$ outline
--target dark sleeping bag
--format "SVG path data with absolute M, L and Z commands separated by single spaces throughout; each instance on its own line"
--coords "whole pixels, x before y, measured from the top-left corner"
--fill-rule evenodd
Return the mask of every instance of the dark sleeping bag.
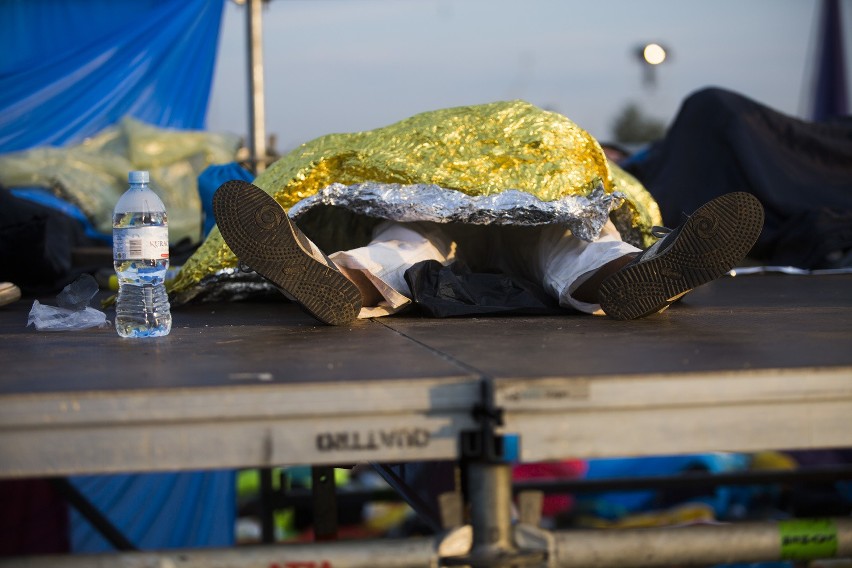
M 790 265 L 808 269 L 849 266 L 852 247 L 852 117 L 843 117 L 822 123 L 807 122 L 780 113 L 738 94 L 718 88 L 697 91 L 686 99 L 664 139 L 626 160 L 622 165 L 646 186 L 659 204 L 665 225 L 675 227 L 680 221 L 682 212 L 690 213 L 714 197 L 733 191 L 746 191 L 755 195 L 765 206 L 766 218 L 764 231 L 749 256 L 770 265 Z

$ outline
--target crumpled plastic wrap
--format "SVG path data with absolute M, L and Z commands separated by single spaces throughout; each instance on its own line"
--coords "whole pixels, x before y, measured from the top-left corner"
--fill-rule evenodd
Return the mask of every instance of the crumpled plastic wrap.
M 89 306 L 90 301 L 98 291 L 98 284 L 90 274 L 83 274 L 74 281 L 66 286 L 57 296 L 58 307 L 42 304 L 36 299 L 28 316 L 27 328 L 31 325 L 38 331 L 71 331 L 99 327 L 109 327 L 111 324 L 104 313 Z
M 80 208 L 100 233 L 110 235 L 112 231 L 112 215 L 115 204 L 128 187 L 127 175 L 130 170 L 150 170 L 152 188 L 165 203 L 169 218 L 170 242 L 176 243 L 185 238 L 197 243 L 201 238 L 201 204 L 197 189 L 197 177 L 208 165 L 233 161 L 240 142 L 236 136 L 196 131 L 187 131 L 159 128 L 126 117 L 116 126 L 104 130 L 78 145 L 63 148 L 45 147 L 0 155 L 0 184 L 6 187 L 29 187 L 38 186 L 48 188 L 57 196 Z
M 110 323 L 106 318 L 105 313 L 88 306 L 80 310 L 71 310 L 66 308 L 44 305 L 35 300 L 28 317 L 27 326 L 33 325 L 37 331 L 71 331 L 99 327 L 109 327 Z
M 651 195 L 634 178 L 609 164 L 600 146 L 592 136 L 563 115 L 541 109 L 523 101 L 510 101 L 427 112 L 376 130 L 347 134 L 331 134 L 304 144 L 280 159 L 259 176 L 254 183 L 269 193 L 287 210 L 331 186 L 341 193 L 356 191 L 366 182 L 451 189 L 474 198 L 497 196 L 511 190 L 528 194 L 543 203 L 567 199 L 589 199 L 597 190 L 610 196 L 617 189 L 626 203 L 611 215 L 618 227 L 639 246 L 650 244 L 650 227 L 661 222 Z M 192 289 L 203 281 L 209 285 L 237 265 L 237 260 L 225 244 L 218 229 L 214 228 L 202 245 L 186 263 L 170 287 L 174 303 L 193 297 Z M 299 223 L 306 234 L 328 253 L 339 251 L 326 243 L 341 243 L 341 238 L 326 238 L 325 232 L 351 233 L 353 246 L 363 240 L 363 226 L 348 226 L 346 215 L 323 223 Z M 330 207 L 339 211 L 346 208 Z

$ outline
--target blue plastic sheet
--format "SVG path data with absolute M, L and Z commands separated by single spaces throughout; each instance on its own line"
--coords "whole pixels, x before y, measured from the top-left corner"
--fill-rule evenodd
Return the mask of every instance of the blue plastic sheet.
M 213 471 L 200 473 L 196 472 L 135 475 L 93 476 L 74 477 L 71 481 L 135 546 L 143 550 L 192 547 L 230 546 L 234 544 L 234 525 L 236 513 L 236 489 L 234 471 Z M 113 551 L 112 546 L 79 514 L 71 511 L 71 548 L 76 552 Z
M 7 48 L 0 50 L 0 153 L 47 145 L 59 146 L 82 141 L 128 115 L 147 123 L 165 127 L 203 129 L 213 73 L 224 0 L 88 0 L 82 3 L 63 0 L 8 0 L 0 3 L 0 34 Z
M 64 0 L 6 0 L 0 3 L 0 32 L 5 48 L 0 51 L 0 154 L 43 146 L 66 146 L 79 143 L 130 116 L 144 123 L 168 128 L 203 130 L 225 0 L 87 0 L 81 3 Z M 227 546 L 233 544 L 236 500 L 234 471 L 74 477 L 71 482 L 136 545 L 143 549 L 203 546 Z M 79 514 L 71 514 L 71 546 L 78 553 L 113 549 Z M 75 211 L 64 210 L 68 214 L 79 219 Z M 51 206 L 63 208 L 52 199 Z
M 216 223 L 212 206 L 213 195 L 220 185 L 231 180 L 240 180 L 251 182 L 254 178 L 253 174 L 237 163 L 233 162 L 225 164 L 208 166 L 198 177 L 198 190 L 202 208 L 202 233 L 205 238 Z

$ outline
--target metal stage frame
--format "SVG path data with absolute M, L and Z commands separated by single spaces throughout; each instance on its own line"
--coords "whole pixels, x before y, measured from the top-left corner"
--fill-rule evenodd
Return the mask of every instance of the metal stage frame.
M 25 327 L 29 303 L 19 302 L 0 311 L 0 457 L 0 478 L 59 477 L 72 474 L 340 464 L 457 460 L 468 481 L 465 504 L 459 494 L 448 495 L 441 537 L 239 547 L 233 549 L 122 553 L 114 555 L 2 559 L 0 566 L 113 566 L 353 567 L 358 566 L 663 566 L 688 562 L 713 563 L 852 555 L 852 518 L 638 530 L 548 531 L 537 527 L 542 493 L 528 490 L 519 494 L 514 518 L 510 462 L 617 456 L 852 447 L 852 275 L 805 276 L 762 275 L 724 279 L 698 289 L 663 314 L 630 323 L 579 315 L 434 320 L 411 315 L 360 321 L 342 329 L 322 326 L 285 301 L 200 304 L 175 309 L 171 335 L 149 341 L 121 340 L 110 329 L 41 334 Z M 520 441 L 518 453 L 507 451 L 509 439 Z M 145 368 L 126 371 L 128 363 L 142 360 Z

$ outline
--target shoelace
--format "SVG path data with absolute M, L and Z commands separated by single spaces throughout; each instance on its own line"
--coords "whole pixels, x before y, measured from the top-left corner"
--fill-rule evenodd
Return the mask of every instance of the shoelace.
M 650 231 L 653 236 L 659 239 L 663 238 L 674 230 L 664 226 L 652 226 Z
M 670 236 L 679 230 L 683 225 L 682 223 L 678 228 L 673 229 L 663 226 L 652 226 L 650 233 L 658 240 L 634 259 L 634 262 L 640 262 L 655 257 L 669 246 L 666 237 L 676 238 L 676 236 Z
M 650 231 L 653 237 L 660 239 L 666 236 L 675 231 L 685 224 L 689 220 L 690 216 L 682 212 L 681 215 L 681 223 L 676 229 L 672 229 L 664 226 L 652 226 Z

